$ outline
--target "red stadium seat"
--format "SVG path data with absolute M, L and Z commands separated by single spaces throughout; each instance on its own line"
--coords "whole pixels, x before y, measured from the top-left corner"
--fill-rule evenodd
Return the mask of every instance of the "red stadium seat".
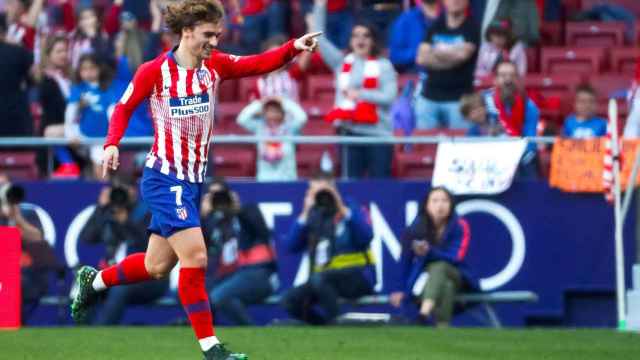
M 10 152 L 0 151 L 0 172 L 7 174 L 11 179 L 32 180 L 38 179 L 38 171 L 36 163 L 36 153 L 31 151 L 20 152 L 14 151 Z
M 603 69 L 604 61 L 604 48 L 579 48 L 557 47 L 546 47 L 542 49 L 541 59 L 542 65 L 542 72 L 546 74 L 573 74 L 577 73 L 587 75 L 591 75 L 599 73 Z
M 234 177 L 251 177 L 255 176 L 256 158 L 255 151 L 241 147 L 226 144 L 220 145 L 214 145 L 212 147 L 209 164 L 211 168 L 209 172 L 215 176 Z
M 540 48 L 536 47 L 529 47 L 526 49 L 527 63 L 527 73 L 538 73 L 540 70 Z
M 301 104 L 302 107 L 306 112 L 309 118 L 309 122 L 316 121 L 323 121 L 326 114 L 333 108 L 334 104 L 333 98 L 329 99 L 323 99 L 319 101 L 316 100 L 304 101 Z
M 624 42 L 625 23 L 621 22 L 570 22 L 566 24 L 566 31 L 565 40 L 567 46 L 607 47 L 623 46 Z
M 598 98 L 605 100 L 616 95 L 625 94 L 632 82 L 632 78 L 627 75 L 621 74 L 604 74 L 602 75 L 595 76 L 588 78 L 589 82 L 594 89 L 596 89 Z
M 412 144 L 406 150 L 404 145 L 398 145 L 394 146 L 394 152 L 393 156 L 394 166 L 396 176 L 403 178 L 417 178 L 430 179 L 433 174 L 437 150 L 437 144 Z M 439 129 L 433 130 L 416 130 L 411 136 L 464 136 L 467 130 Z
M 260 77 L 255 77 L 240 78 L 238 81 L 238 96 L 237 100 L 247 102 L 257 97 L 257 79 Z
M 543 22 L 540 26 L 540 34 L 541 44 L 544 46 L 557 46 L 562 45 L 563 39 L 563 28 L 562 23 L 558 22 Z
M 559 123 L 563 122 L 563 117 L 573 106 L 573 97 L 576 85 L 581 82 L 582 78 L 580 75 L 573 73 L 561 75 L 543 75 L 531 74 L 526 77 L 524 83 L 526 91 L 533 98 L 541 97 L 545 101 L 545 105 L 538 103 L 540 108 L 542 117 L 552 122 Z M 555 107 L 550 105 L 555 103 Z
M 334 76 L 328 74 L 326 75 L 312 75 L 308 77 L 308 89 L 307 98 L 316 101 L 322 101 L 333 100 L 335 97 L 335 87 Z
M 330 136 L 335 135 L 335 129 L 333 125 L 329 122 L 322 120 L 315 120 L 311 121 L 308 121 L 305 125 L 301 131 L 302 135 L 311 136 Z
M 220 86 L 218 90 L 218 98 L 219 102 L 228 102 L 237 101 L 238 97 L 238 81 L 234 79 L 222 81 Z
M 340 160 L 338 154 L 338 148 L 332 144 L 314 145 L 306 144 L 302 144 L 297 146 L 296 156 L 298 177 L 303 178 L 308 178 L 312 176 L 320 170 L 320 168 L 322 157 L 325 151 L 328 153 L 332 161 L 335 176 L 340 175 Z
M 243 101 L 241 102 L 228 102 L 220 103 L 216 104 L 215 109 L 215 121 L 216 119 L 215 127 L 225 127 L 227 124 L 236 122 L 236 119 L 241 110 L 248 105 L 248 102 Z
M 611 69 L 616 72 L 633 76 L 635 72 L 636 64 L 638 58 L 640 58 L 640 49 L 634 47 L 629 48 L 613 48 L 611 51 Z

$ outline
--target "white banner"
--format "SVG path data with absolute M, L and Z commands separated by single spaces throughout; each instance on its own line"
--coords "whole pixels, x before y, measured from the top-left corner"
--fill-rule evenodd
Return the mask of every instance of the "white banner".
M 516 140 L 489 142 L 441 142 L 438 146 L 434 173 L 432 181 L 433 186 L 444 186 L 455 194 L 496 194 L 507 190 L 511 184 L 519 163 L 527 146 L 526 140 Z

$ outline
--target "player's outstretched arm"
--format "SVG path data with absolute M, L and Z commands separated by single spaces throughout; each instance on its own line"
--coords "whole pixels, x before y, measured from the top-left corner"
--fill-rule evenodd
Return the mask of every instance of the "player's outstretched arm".
M 321 31 L 304 35 L 297 39 L 288 41 L 280 47 L 260 54 L 247 56 L 239 56 L 231 55 L 219 52 L 214 52 L 210 60 L 209 64 L 220 74 L 223 79 L 228 79 L 259 75 L 279 69 L 290 61 L 302 51 L 307 51 L 311 52 L 315 50 L 318 42 L 317 37 L 323 33 Z

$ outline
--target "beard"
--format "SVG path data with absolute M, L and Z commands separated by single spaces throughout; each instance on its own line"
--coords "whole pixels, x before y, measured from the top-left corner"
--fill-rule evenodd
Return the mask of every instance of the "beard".
M 503 102 L 503 103 L 512 104 L 514 100 L 516 92 L 516 86 L 513 84 L 507 84 L 503 86 L 502 86 L 500 90 L 501 90 L 500 95 Z

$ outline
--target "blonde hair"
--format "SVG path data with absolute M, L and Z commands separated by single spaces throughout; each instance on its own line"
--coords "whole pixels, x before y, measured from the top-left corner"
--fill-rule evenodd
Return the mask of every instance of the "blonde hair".
M 224 8 L 218 0 L 188 0 L 171 4 L 167 7 L 167 11 L 165 16 L 165 20 L 168 27 L 174 34 L 181 35 L 183 28 L 192 28 L 199 23 L 218 23 L 224 19 Z

